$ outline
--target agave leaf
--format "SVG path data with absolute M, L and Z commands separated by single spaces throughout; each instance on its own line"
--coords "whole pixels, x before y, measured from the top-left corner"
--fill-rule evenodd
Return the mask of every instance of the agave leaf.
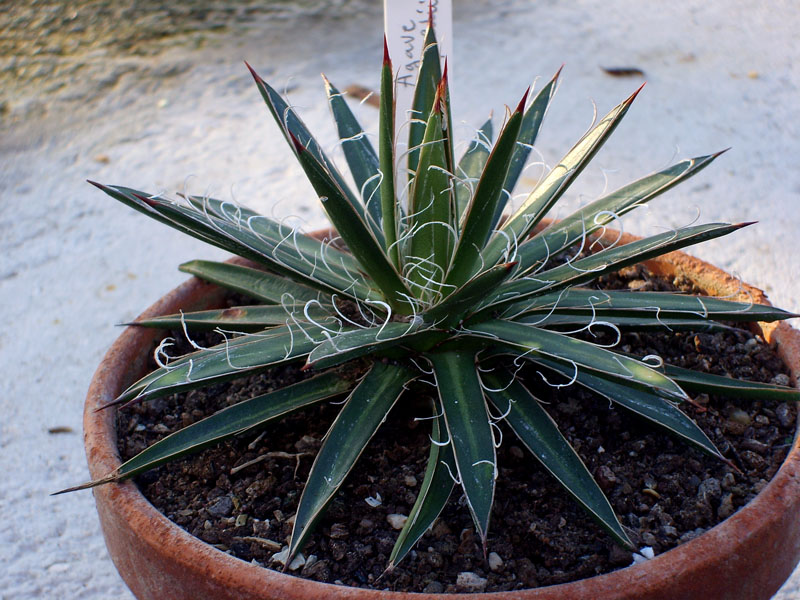
M 340 373 L 332 371 L 235 404 L 163 438 L 120 466 L 116 473 L 119 480 L 128 478 L 185 455 L 196 452 L 237 435 L 243 434 L 296 410 L 328 398 L 348 392 L 353 383 Z
M 501 202 L 496 206 L 491 228 L 495 228 L 499 222 L 507 201 L 511 196 L 531 152 L 550 102 L 555 92 L 557 81 L 562 68 L 560 68 L 553 77 L 538 93 L 525 113 L 507 175 L 503 186 L 504 192 L 501 196 Z
M 723 152 L 719 152 L 711 155 L 684 160 L 668 168 L 640 179 L 582 207 L 577 211 L 560 221 L 554 223 L 544 231 L 521 244 L 518 249 L 516 258 L 520 263 L 519 272 L 526 272 L 561 251 L 634 209 L 644 204 L 701 171 Z
M 261 94 L 270 112 L 279 126 L 286 139 L 293 151 L 297 151 L 298 144 L 314 157 L 315 161 L 321 164 L 330 177 L 340 189 L 363 221 L 367 220 L 363 204 L 358 200 L 332 162 L 325 154 L 319 144 L 290 105 L 282 98 L 280 94 L 265 82 L 253 69 L 249 64 L 245 63 L 250 71 Z
M 459 477 L 472 517 L 485 549 L 490 515 L 494 497 L 496 466 L 495 445 L 481 385 L 476 371 L 474 353 L 450 351 L 425 354 L 433 367 L 438 391 Z
M 484 297 L 512 273 L 515 263 L 508 263 L 495 266 L 474 277 L 439 303 L 435 305 L 424 314 L 424 318 L 427 323 L 443 328 L 455 326 L 462 318 L 470 310 Z
M 698 318 L 692 319 L 681 318 L 646 316 L 624 316 L 613 314 L 606 314 L 600 310 L 596 315 L 577 314 L 572 312 L 562 313 L 557 311 L 552 313 L 541 315 L 528 315 L 514 319 L 514 322 L 555 329 L 560 332 L 582 330 L 593 332 L 600 330 L 604 327 L 614 327 L 626 330 L 630 329 L 644 331 L 656 330 L 665 331 L 700 331 L 707 332 L 728 331 L 733 327 L 717 322 Z
M 272 366 L 298 359 L 308 354 L 323 338 L 321 330 L 317 326 L 292 324 L 274 328 L 262 334 L 253 334 L 237 338 L 204 350 L 200 350 L 175 360 L 166 367 L 159 368 L 134 383 L 109 405 L 117 404 L 137 399 L 149 399 L 232 379 Z
M 665 364 L 662 369 L 667 376 L 674 380 L 687 390 L 719 395 L 719 396 L 786 402 L 795 402 L 800 401 L 800 390 L 792 387 L 735 379 L 729 377 L 699 372 L 671 365 Z
M 610 351 L 579 339 L 542 329 L 509 321 L 493 320 L 471 326 L 465 333 L 493 339 L 500 345 L 506 345 L 525 351 L 525 356 L 550 358 L 566 366 L 570 369 L 580 371 L 585 370 L 627 381 L 632 385 L 637 385 L 651 389 L 659 395 L 676 400 L 686 400 L 686 394 L 676 383 L 661 373 L 639 361 Z
M 213 330 L 219 328 L 223 330 L 241 332 L 253 332 L 285 324 L 292 321 L 292 314 L 298 320 L 308 320 L 303 311 L 310 310 L 313 320 L 328 327 L 337 327 L 337 321 L 331 316 L 334 311 L 332 306 L 312 304 L 299 304 L 239 306 L 229 308 L 189 312 L 162 316 L 141 320 L 127 324 L 138 326 L 169 329 L 178 329 L 185 325 L 188 330 Z
M 389 260 L 380 242 L 375 238 L 363 219 L 354 208 L 354 204 L 346 198 L 342 191 L 327 175 L 324 165 L 318 162 L 311 153 L 305 152 L 302 146 L 298 144 L 297 155 L 318 195 L 327 214 L 351 252 L 371 278 L 382 291 L 386 300 L 394 310 L 402 314 L 409 314 L 411 310 L 406 299 L 410 294 L 398 273 Z
M 381 89 L 379 115 L 379 164 L 381 176 L 380 187 L 380 195 L 382 218 L 382 225 L 387 251 L 392 264 L 399 272 L 402 268 L 398 244 L 398 207 L 396 202 L 395 181 L 395 116 L 394 79 L 393 68 L 389 55 L 386 37 L 384 35 L 384 56 L 381 74 Z
M 630 549 L 636 548 L 624 531 L 608 500 L 578 455 L 567 440 L 560 432 L 555 422 L 526 387 L 506 372 L 503 377 L 493 373 L 484 373 L 482 377 L 487 385 L 487 395 L 520 440 L 565 489 L 599 524 L 618 543 Z
M 428 118 L 433 108 L 438 85 L 442 78 L 441 59 L 434 29 L 429 18 L 419 70 L 410 114 L 408 150 L 408 159 L 409 181 L 417 171 L 419 161 L 420 147 L 424 138 Z
M 241 293 L 269 304 L 280 304 L 287 299 L 291 302 L 306 302 L 312 300 L 321 300 L 329 304 L 332 302 L 329 296 L 324 296 L 317 290 L 295 282 L 288 278 L 271 273 L 248 267 L 222 262 L 195 260 L 180 265 L 179 270 L 194 275 L 204 280 Z
M 381 227 L 382 222 L 379 186 L 380 176 L 378 155 L 339 90 L 328 81 L 323 74 L 327 94 L 346 160 L 366 209 L 366 220 L 378 239 L 382 236 Z
M 526 278 L 518 279 L 502 284 L 496 293 L 486 304 L 492 310 L 535 296 L 582 284 L 602 275 L 697 243 L 729 234 L 749 224 L 743 223 L 734 225 L 713 223 L 704 225 L 688 227 L 651 236 L 626 244 L 606 249 L 581 259 L 575 260 Z
M 286 233 L 259 231 L 231 221 L 189 208 L 133 190 L 118 186 L 110 187 L 94 184 L 111 196 L 159 221 L 213 245 L 263 264 L 273 271 L 290 276 L 309 286 L 331 293 L 340 293 L 354 299 L 374 298 L 378 295 L 365 282 L 363 276 L 339 269 L 334 261 L 326 262 L 325 248 L 320 247 L 321 257 L 309 257 L 300 253 L 288 238 L 296 239 L 290 232 Z M 262 225 L 266 225 L 267 217 L 262 217 Z
M 574 146 L 535 188 L 516 212 L 507 220 L 502 229 L 505 235 L 495 235 L 483 253 L 485 264 L 495 264 L 505 252 L 509 239 L 513 238 L 518 242 L 522 241 L 557 201 L 571 183 L 596 154 L 624 116 L 641 88 L 612 110 Z
M 327 433 L 309 474 L 299 502 L 289 548 L 290 560 L 303 546 L 317 521 L 342 484 L 369 441 L 377 430 L 404 389 L 405 385 L 415 377 L 414 371 L 400 365 L 375 362 L 370 370 L 350 395 L 346 403 Z
M 560 292 L 544 294 L 531 299 L 509 305 L 502 315 L 507 317 L 525 315 L 547 314 L 551 312 L 588 315 L 595 314 L 603 318 L 610 315 L 630 317 L 650 315 L 651 319 L 669 318 L 694 319 L 701 321 L 717 319 L 731 321 L 757 321 L 770 322 L 798 316 L 772 306 L 733 301 L 714 297 L 688 295 L 666 292 L 636 292 L 613 290 L 594 290 L 574 287 Z
M 517 141 L 523 119 L 523 111 L 527 97 L 527 91 L 504 127 L 488 158 L 474 194 L 469 203 L 463 218 L 461 231 L 446 282 L 451 285 L 459 286 L 466 282 L 480 267 L 480 250 L 484 246 L 493 226 L 494 215 L 503 195 L 503 188 L 511 160 L 517 146 Z M 496 261 L 485 264 L 494 265 Z
M 416 500 L 390 554 L 387 572 L 393 570 L 431 527 L 443 510 L 455 485 L 454 474 L 457 472 L 451 444 L 446 444 L 443 438 L 446 431 L 445 418 L 441 415 L 432 419 L 431 446 L 425 474 Z M 442 411 L 436 402 L 437 414 Z
M 414 287 L 422 290 L 417 296 L 430 292 L 436 293 L 439 287 L 434 284 L 431 290 L 431 282 L 443 282 L 455 242 L 455 213 L 453 189 L 446 153 L 448 133 L 444 125 L 446 109 L 445 101 L 446 75 L 440 83 L 428 121 L 419 153 L 417 170 L 411 187 L 408 218 L 410 237 L 405 255 L 407 264 L 413 265 L 407 272 L 408 278 L 414 283 Z
M 724 460 L 721 454 L 700 428 L 684 413 L 672 403 L 651 392 L 602 377 L 581 369 L 576 371 L 570 367 L 543 357 L 536 357 L 534 361 L 561 374 L 570 379 L 575 378 L 575 382 L 636 413 L 675 435 L 685 440 L 706 453 Z
M 477 183 L 489 156 L 492 144 L 493 133 L 492 119 L 491 115 L 478 131 L 459 162 L 455 173 L 457 180 L 455 188 L 458 220 L 462 218 L 473 194 L 475 184 Z
M 306 368 L 327 368 L 366 354 L 371 354 L 401 344 L 412 343 L 432 334 L 437 336 L 439 332 L 421 331 L 419 323 L 389 322 L 379 326 L 363 329 L 352 329 L 333 336 L 328 336 L 326 340 L 318 345 L 308 356 Z
M 326 268 L 349 279 L 363 276 L 360 266 L 351 254 L 332 247 L 328 240 L 323 240 L 301 233 L 295 228 L 283 224 L 240 205 L 203 196 L 187 196 L 187 200 L 198 210 L 242 227 L 246 227 L 258 235 L 266 237 L 272 243 L 277 243 L 281 250 L 293 254 L 299 259 L 304 260 L 311 264 L 325 264 Z

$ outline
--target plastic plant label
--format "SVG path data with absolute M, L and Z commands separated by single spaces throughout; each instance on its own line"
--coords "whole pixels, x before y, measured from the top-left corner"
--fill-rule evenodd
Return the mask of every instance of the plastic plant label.
M 396 126 L 398 130 L 408 122 L 408 112 L 412 104 L 414 88 L 416 84 L 430 9 L 432 14 L 441 56 L 448 58 L 448 70 L 452 75 L 452 0 L 384 0 L 384 26 L 389 53 L 396 76 Z

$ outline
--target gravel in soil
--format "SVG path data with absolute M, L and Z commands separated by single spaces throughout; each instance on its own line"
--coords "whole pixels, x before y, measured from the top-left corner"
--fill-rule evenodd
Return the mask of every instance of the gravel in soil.
M 361 587 L 422 592 L 488 591 L 513 590 L 567 582 L 629 566 L 633 555 L 614 544 L 521 446 L 506 427 L 498 454 L 499 475 L 485 558 L 462 495 L 457 489 L 439 520 L 394 572 L 382 575 L 399 528 L 413 504 L 425 471 L 429 442 L 429 426 L 416 418 L 426 416 L 430 386 L 418 385 L 410 390 L 381 427 L 298 559 L 287 567 L 291 573 L 315 580 Z M 651 547 L 657 555 L 695 537 L 734 513 L 761 491 L 783 462 L 794 434 L 796 413 L 794 406 L 700 395 L 682 406 L 735 467 L 701 453 L 629 413 L 576 386 L 557 390 L 544 384 L 536 372 L 523 375 L 599 483 L 635 544 Z M 136 481 L 148 499 L 169 518 L 198 538 L 246 561 L 281 569 L 281 553 L 290 538 L 296 506 L 315 454 L 339 407 L 331 401 L 285 418 L 282 422 L 142 475 Z M 741 328 L 718 333 L 688 332 L 623 334 L 622 348 L 640 354 L 657 354 L 672 364 L 745 379 L 788 384 L 785 367 L 764 341 Z M 120 454 L 127 459 L 158 439 L 221 408 L 306 376 L 292 365 L 253 377 L 138 405 L 119 414 Z M 605 288 L 676 289 L 637 267 L 603 281 Z M 676 281 L 679 290 L 691 288 L 686 282 Z

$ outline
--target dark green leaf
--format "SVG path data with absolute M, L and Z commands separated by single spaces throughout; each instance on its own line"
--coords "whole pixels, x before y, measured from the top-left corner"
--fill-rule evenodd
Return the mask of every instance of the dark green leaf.
M 382 220 L 379 187 L 380 177 L 378 156 L 363 129 L 353 114 L 339 90 L 334 86 L 323 76 L 330 105 L 345 156 L 352 175 L 366 208 L 366 220 L 378 238 L 382 235 L 380 231 Z
M 366 221 L 366 214 L 363 206 L 346 184 L 343 178 L 334 165 L 325 154 L 319 144 L 290 105 L 245 62 L 250 71 L 263 98 L 270 112 L 279 126 L 286 139 L 293 151 L 296 151 L 298 144 L 313 156 L 316 162 L 320 163 L 336 185 L 342 192 L 358 213 L 360 218 Z
M 580 369 L 576 371 L 570 367 L 545 358 L 537 357 L 534 361 L 560 373 L 569 380 L 574 378 L 577 383 L 634 412 L 687 441 L 701 450 L 718 458 L 723 457 L 706 435 L 691 419 L 672 403 L 649 391 L 616 381 L 611 381 L 605 378 Z
M 649 175 L 583 207 L 571 215 L 551 225 L 544 231 L 521 244 L 516 252 L 516 258 L 520 263 L 519 272 L 525 272 L 536 267 L 543 261 L 565 249 L 632 210 L 646 203 L 702 170 L 722 153 L 715 154 L 682 161 L 662 171 Z
M 458 218 L 461 219 L 473 195 L 475 187 L 483 170 L 491 151 L 493 134 L 492 120 L 490 116 L 477 132 L 458 164 L 456 175 L 457 182 L 455 188 Z
M 743 398 L 755 400 L 767 400 L 785 402 L 800 402 L 800 390 L 795 388 L 764 383 L 735 379 L 728 377 L 695 371 L 665 364 L 662 368 L 665 374 L 681 385 L 683 389 L 734 398 Z
M 294 325 L 278 327 L 261 334 L 251 334 L 234 339 L 207 349 L 198 351 L 175 360 L 165 367 L 157 369 L 129 387 L 112 404 L 122 403 L 135 399 L 150 399 L 239 377 L 267 367 L 304 357 L 323 339 L 319 328 L 311 325 Z
M 528 277 L 511 281 L 501 285 L 494 297 L 486 303 L 492 311 L 543 293 L 553 292 L 590 281 L 604 274 L 695 244 L 729 234 L 749 224 L 712 224 L 688 227 L 651 236 L 624 245 L 611 247 L 581 259 L 575 260 Z
M 596 314 L 604 318 L 611 315 L 631 317 L 637 316 L 658 319 L 664 317 L 672 318 L 706 320 L 713 319 L 731 321 L 760 321 L 769 322 L 797 316 L 772 306 L 726 300 L 722 298 L 663 292 L 637 292 L 613 290 L 595 290 L 573 287 L 559 292 L 545 294 L 508 306 L 503 315 L 508 318 L 524 315 L 546 314 L 553 312 L 587 315 Z
M 415 296 L 426 299 L 439 292 L 439 286 L 444 280 L 455 243 L 455 209 L 452 182 L 446 156 L 447 134 L 443 119 L 446 111 L 444 95 L 446 80 L 442 79 L 433 107 L 430 114 L 418 157 L 417 171 L 411 187 L 408 218 L 409 233 L 408 250 L 404 253 L 407 267 L 406 276 L 413 285 Z
M 395 183 L 395 118 L 394 77 L 392 65 L 388 52 L 386 39 L 384 36 L 384 57 L 381 74 L 381 85 L 379 127 L 379 164 L 381 176 L 380 189 L 380 197 L 382 217 L 382 226 L 388 255 L 393 266 L 400 272 L 402 268 L 397 240 L 398 236 L 398 207 L 396 202 Z
M 316 368 L 327 368 L 361 356 L 401 344 L 410 343 L 430 332 L 419 331 L 420 326 L 416 323 L 388 322 L 381 325 L 365 329 L 353 329 L 328 338 L 317 346 L 309 355 L 307 365 Z
M 431 447 L 424 478 L 414 505 L 400 533 L 389 558 L 388 573 L 401 561 L 431 527 L 444 508 L 455 484 L 455 474 L 457 470 L 451 444 L 447 444 L 443 438 L 447 428 L 442 415 L 432 419 Z M 438 403 L 434 406 L 440 413 Z
M 626 113 L 639 91 L 634 94 L 613 109 L 573 147 L 536 187 L 520 207 L 505 223 L 502 229 L 505 235 L 495 235 L 490 242 L 483 254 L 485 264 L 495 264 L 507 249 L 510 237 L 520 243 L 557 201 L 572 182 L 600 149 Z
M 438 85 L 442 78 L 441 59 L 434 29 L 429 23 L 426 33 L 420 66 L 410 114 L 408 152 L 408 160 L 409 178 L 413 177 L 418 168 L 420 149 L 424 136 L 428 119 L 433 107 Z
M 304 302 L 311 300 L 321 300 L 327 303 L 331 302 L 330 297 L 321 295 L 319 291 L 296 282 L 286 277 L 252 268 L 225 262 L 195 260 L 180 265 L 179 269 L 207 281 L 244 294 L 256 300 L 271 304 L 281 304 L 285 301 L 289 303 Z
M 536 96 L 530 106 L 525 113 L 507 175 L 503 187 L 504 193 L 496 209 L 492 223 L 492 230 L 496 227 L 506 205 L 506 199 L 511 197 L 531 151 L 536 139 L 551 99 L 555 93 L 556 85 L 561 69 L 559 68 L 555 75 Z
M 452 351 L 439 353 L 430 353 L 426 356 L 433 366 L 438 390 L 461 484 L 478 533 L 485 547 L 490 515 L 493 502 L 497 467 L 494 440 L 481 385 L 476 372 L 474 354 Z
M 346 477 L 372 437 L 387 415 L 408 382 L 414 378 L 414 372 L 403 366 L 376 362 L 364 378 L 353 391 L 326 435 L 312 467 L 299 502 L 289 548 L 290 560 L 303 546 L 317 521 L 344 481 Z
M 424 318 L 427 323 L 443 328 L 454 326 L 460 322 L 464 315 L 474 307 L 512 273 L 515 263 L 508 263 L 495 266 L 474 277 L 439 303 L 424 313 Z
M 409 314 L 411 310 L 407 298 L 410 294 L 396 270 L 389 260 L 380 243 L 372 234 L 369 228 L 339 187 L 335 185 L 326 173 L 323 165 L 316 161 L 312 154 L 304 151 L 303 147 L 297 146 L 298 157 L 318 195 L 327 214 L 350 251 L 370 277 L 382 291 L 386 300 L 394 310 L 402 314 Z
M 538 399 L 509 373 L 504 373 L 503 377 L 493 373 L 484 373 L 482 377 L 487 385 L 487 395 L 520 440 L 565 489 L 619 544 L 631 549 L 635 547 L 624 531 L 607 499 L 576 452 L 560 432 L 555 422 L 541 406 Z
M 496 340 L 498 345 L 508 345 L 524 351 L 526 356 L 550 358 L 572 369 L 581 370 L 587 369 L 594 372 L 630 382 L 630 384 L 648 388 L 663 396 L 677 400 L 683 400 L 687 397 L 684 391 L 671 379 L 639 361 L 584 341 L 554 332 L 509 321 L 495 320 L 473 325 L 464 333 Z
M 338 372 L 329 372 L 310 379 L 246 400 L 222 410 L 164 438 L 121 465 L 117 471 L 118 478 L 123 479 L 131 477 L 177 458 L 200 450 L 234 436 L 243 434 L 297 409 L 346 392 L 352 386 L 352 382 Z
M 495 211 L 503 196 L 503 187 L 514 152 L 523 118 L 523 110 L 527 96 L 527 92 L 507 122 L 488 158 L 479 182 L 463 217 L 461 232 L 446 281 L 448 285 L 461 286 L 481 268 L 480 253 L 492 229 Z M 492 267 L 496 262 L 486 263 Z
M 252 332 L 292 322 L 292 313 L 298 321 L 307 321 L 303 311 L 308 310 L 314 320 L 328 327 L 335 327 L 338 323 L 330 316 L 334 312 L 332 306 L 312 304 L 311 305 L 299 304 L 241 306 L 228 308 L 167 315 L 139 321 L 130 325 L 171 329 L 179 329 L 185 325 L 188 330 L 212 330 L 218 328 L 231 331 Z

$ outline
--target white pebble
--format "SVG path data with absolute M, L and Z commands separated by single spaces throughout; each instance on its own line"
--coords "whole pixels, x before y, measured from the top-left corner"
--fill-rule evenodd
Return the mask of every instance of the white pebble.
M 501 557 L 495 552 L 491 552 L 488 557 L 488 562 L 489 566 L 492 571 L 496 572 L 501 570 L 503 566 L 503 561 Z
M 377 492 L 375 497 L 368 497 L 364 499 L 366 503 L 374 509 L 382 504 L 382 499 L 380 494 Z
M 398 514 L 389 514 L 386 518 L 391 527 L 397 530 L 399 530 L 403 528 L 408 518 L 406 515 Z
M 473 572 L 462 572 L 458 574 L 456 583 L 457 587 L 466 591 L 477 592 L 485 590 L 487 583 L 487 579 L 480 576 Z
M 289 565 L 289 570 L 295 571 L 301 568 L 306 564 L 306 560 L 303 554 L 298 554 L 294 558 Z
M 287 545 L 279 552 L 273 554 L 271 558 L 271 562 L 276 562 L 282 565 L 285 565 L 289 554 L 289 549 Z
M 639 564 L 646 562 L 654 557 L 654 551 L 652 547 L 642 547 L 639 553 L 633 553 L 633 561 L 631 565 Z

